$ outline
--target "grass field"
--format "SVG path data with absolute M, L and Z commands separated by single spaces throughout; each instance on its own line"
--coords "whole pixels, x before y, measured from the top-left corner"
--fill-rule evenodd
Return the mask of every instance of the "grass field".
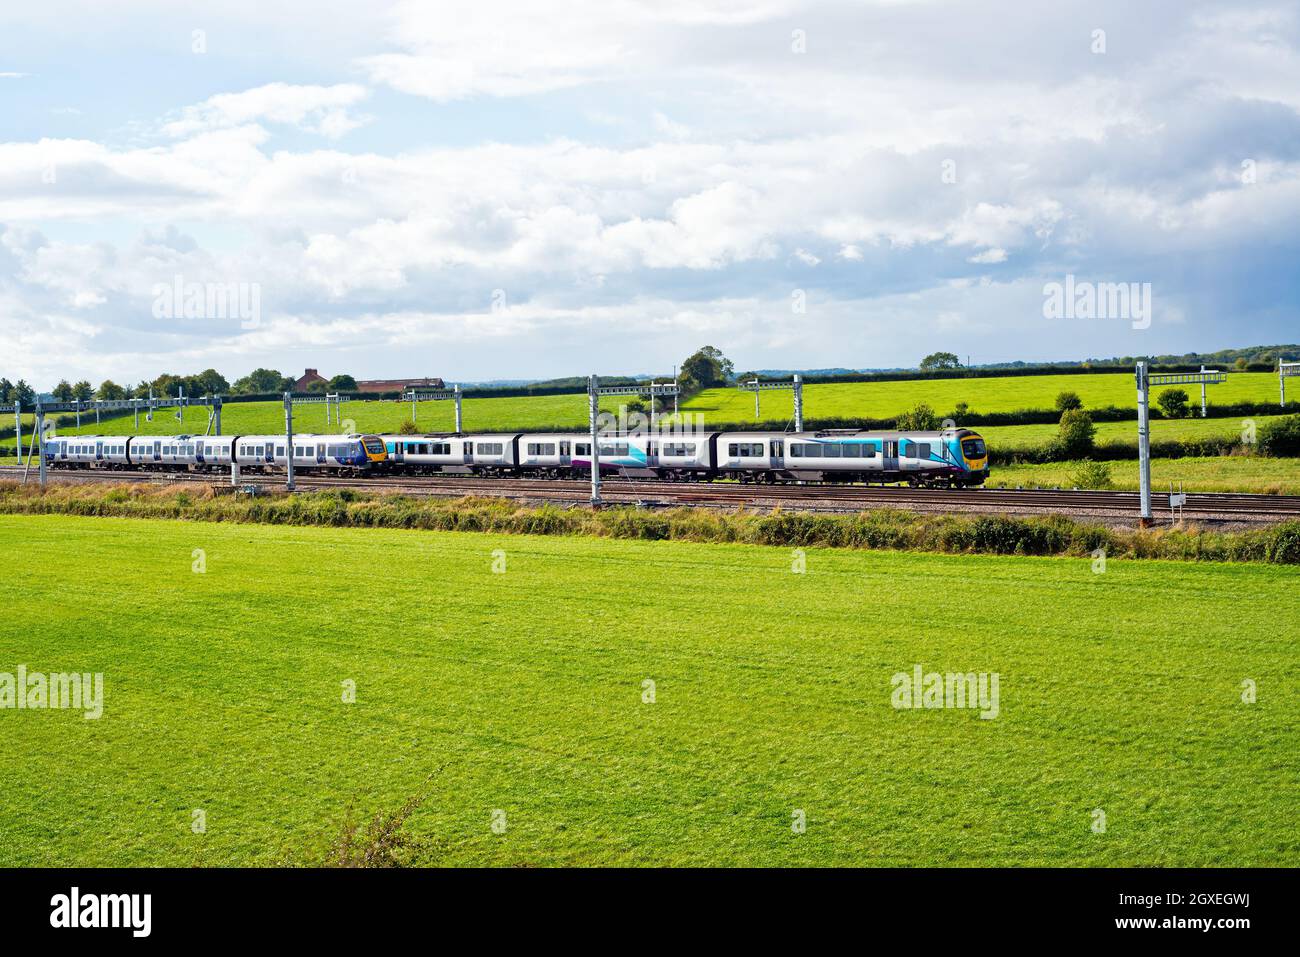
M 957 402 L 966 401 L 973 411 L 990 412 L 1053 407 L 1056 395 L 1063 390 L 1077 391 L 1089 408 L 1113 405 L 1136 408 L 1132 376 L 1121 374 L 1083 374 L 1067 376 L 1036 376 L 966 380 L 923 380 L 875 383 L 814 384 L 805 387 L 805 415 L 810 418 L 855 417 L 888 418 L 925 401 L 941 414 L 951 411 Z M 548 396 L 465 399 L 463 403 L 464 426 L 471 431 L 525 430 L 554 426 L 586 427 L 587 419 L 586 394 Z M 682 403 L 682 411 L 704 414 L 706 424 L 753 422 L 753 395 L 733 388 L 706 390 Z M 279 433 L 284 427 L 282 403 L 276 402 L 228 403 L 223 410 L 223 431 L 229 434 Z M 344 417 L 353 421 L 359 431 L 394 432 L 410 417 L 410 403 L 370 401 L 345 403 Z M 1276 377 L 1266 373 L 1233 373 L 1226 384 L 1212 387 L 1211 402 L 1272 401 L 1276 396 Z M 150 423 L 141 418 L 140 434 L 173 434 L 205 431 L 208 411 L 199 408 L 187 410 L 179 423 L 173 411 L 161 410 Z M 421 402 L 417 424 L 426 431 L 450 431 L 454 426 L 453 402 Z M 82 429 L 62 428 L 60 434 L 135 434 L 133 416 L 106 419 L 96 428 L 92 415 L 84 417 Z M 295 429 L 320 433 L 338 427 L 326 425 L 324 405 L 311 403 L 295 409 Z M 765 421 L 793 417 L 793 395 L 779 390 L 762 394 L 762 413 Z M 1204 428 L 1240 430 L 1240 421 L 1219 419 Z M 614 412 L 625 398 L 605 398 L 602 407 Z M 1112 423 L 1117 434 L 1125 434 L 1125 423 Z M 1020 428 L 1054 431 L 1054 426 L 1029 426 Z M 1189 427 L 1187 420 L 1159 425 Z M 13 437 L 0 441 L 0 445 L 13 447 Z
M 1187 491 L 1300 495 L 1300 460 L 1292 458 L 1271 458 L 1251 456 L 1224 456 L 1220 457 L 1189 457 L 1174 459 L 1152 458 L 1152 486 L 1157 494 L 1167 494 L 1170 482 L 1177 487 L 1181 482 Z M 1071 472 L 1078 466 L 1074 461 L 1042 464 L 995 466 L 990 477 L 990 487 L 1009 486 L 1071 487 Z M 1108 462 L 1115 489 L 1137 490 L 1140 484 L 1137 460 Z
M 1128 373 L 1056 375 L 971 379 L 945 379 L 879 382 L 811 384 L 804 387 L 804 413 L 807 418 L 858 417 L 882 418 L 894 416 L 924 401 L 940 414 L 950 413 L 958 402 L 966 402 L 972 411 L 989 412 L 1052 408 L 1059 391 L 1077 391 L 1088 409 L 1113 405 L 1137 410 L 1134 377 Z M 753 422 L 754 418 L 754 394 L 732 389 L 714 389 L 702 391 L 682 405 L 683 411 L 704 413 L 707 421 Z M 1276 374 L 1261 373 L 1231 373 L 1226 383 L 1209 387 L 1210 403 L 1229 403 L 1245 401 L 1271 402 L 1278 398 Z M 761 395 L 761 411 L 763 420 L 793 419 L 793 395 L 788 390 L 773 390 Z M 1194 397 L 1199 404 L 1199 388 Z M 1190 397 L 1193 387 L 1186 387 Z
M 1175 419 L 1151 419 L 1151 435 L 1153 441 L 1221 437 L 1240 440 L 1244 429 L 1244 420 L 1237 418 Z M 992 444 L 1019 447 L 1043 445 L 1058 435 L 1059 427 L 1054 424 L 1008 426 L 980 426 L 975 429 Z M 1137 421 L 1125 422 L 1104 422 L 1096 424 L 1096 442 L 1123 441 L 1137 446 Z M 1266 424 L 1284 416 L 1251 416 L 1257 430 Z
M 574 395 L 463 399 L 463 425 L 470 431 L 500 431 L 569 425 L 580 431 L 587 423 L 586 394 Z M 93 414 L 83 416 L 83 428 L 67 427 L 59 429 L 59 434 L 162 434 L 203 433 L 207 427 L 208 411 L 204 408 L 185 409 L 181 420 L 176 419 L 174 410 L 158 410 L 150 423 L 142 414 L 138 433 L 133 415 L 105 419 L 96 427 Z M 226 434 L 281 434 L 285 428 L 283 402 L 230 402 L 222 407 L 222 431 Z M 411 416 L 411 403 L 390 401 L 350 401 L 343 404 L 343 418 L 351 421 L 359 432 L 396 432 Z M 416 420 L 422 431 L 453 431 L 455 421 L 453 401 L 420 402 Z M 295 406 L 294 417 L 295 431 L 321 433 L 339 431 L 340 425 L 326 423 L 325 406 L 319 402 Z M 0 443 L 12 447 L 15 440 L 11 437 Z M 27 426 L 23 427 L 25 438 L 30 439 Z
M 0 516 L 0 556 L 57 574 L 23 582 L 35 618 L 0 622 L 0 670 L 104 672 L 104 717 L 92 722 L 68 711 L 1 711 L 0 865 L 226 865 L 318 860 L 350 815 L 365 819 L 425 795 L 407 822 L 414 864 L 873 864 L 1298 865 L 1295 635 L 1277 625 L 1294 596 L 1294 571 L 1264 566 L 1111 561 L 1105 575 L 1092 574 L 1091 561 L 808 550 L 806 575 L 792 575 L 789 549 L 567 538 Z M 898 711 L 890 707 L 891 675 L 924 669 L 999 673 L 999 717 L 983 721 L 971 710 Z M 1258 682 L 1258 703 L 1241 702 L 1244 678 Z M 206 834 L 191 833 L 192 810 L 206 813 Z M 356 681 L 356 704 L 339 700 L 345 679 Z M 193 572 L 194 548 L 205 551 L 206 572 Z M 507 562 L 504 575 L 490 571 L 495 549 Z M 1096 809 L 1105 811 L 1106 833 L 1092 832 Z M 796 811 L 806 813 L 806 834 L 791 829 Z M 490 828 L 496 809 L 505 812 L 505 833 Z M 655 681 L 655 702 L 642 703 L 646 679 Z

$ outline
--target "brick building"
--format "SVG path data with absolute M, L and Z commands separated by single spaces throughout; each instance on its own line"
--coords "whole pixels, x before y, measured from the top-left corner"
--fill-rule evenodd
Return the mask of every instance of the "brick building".
M 306 368 L 303 376 L 296 380 L 294 386 L 294 391 L 299 392 L 306 392 L 312 383 L 317 382 L 326 382 L 327 380 L 318 374 L 318 370 L 314 368 Z
M 413 388 L 422 389 L 441 389 L 445 388 L 444 380 L 436 377 L 381 380 L 357 380 L 357 391 L 364 393 L 376 393 L 399 392 Z

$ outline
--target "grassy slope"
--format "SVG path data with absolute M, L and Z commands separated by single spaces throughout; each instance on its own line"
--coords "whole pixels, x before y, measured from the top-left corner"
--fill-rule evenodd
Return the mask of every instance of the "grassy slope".
M 1177 459 L 1152 458 L 1152 483 L 1154 492 L 1167 494 L 1170 483 L 1183 483 L 1187 491 L 1216 492 L 1248 492 L 1266 494 L 1300 495 L 1300 460 L 1284 458 L 1273 459 L 1261 457 L 1228 456 L 1224 457 L 1189 457 Z M 1078 463 L 1066 462 L 1037 465 L 995 466 L 992 471 L 990 486 L 1017 486 L 1070 487 L 1072 473 Z M 1139 482 L 1137 460 L 1109 462 L 1114 488 L 1137 491 Z
M 1133 377 L 1119 373 L 964 380 L 924 380 L 877 383 L 816 384 L 805 387 L 805 414 L 810 417 L 888 417 L 926 401 L 941 414 L 952 410 L 957 402 L 966 401 L 974 411 L 988 412 L 1052 407 L 1057 393 L 1066 389 L 1078 392 L 1088 407 L 1111 405 L 1135 407 Z M 468 399 L 464 401 L 464 425 L 471 430 L 521 430 L 555 425 L 586 426 L 585 394 L 553 396 Z M 727 422 L 742 423 L 753 421 L 753 396 L 733 388 L 704 391 L 682 404 L 683 411 L 703 413 L 707 423 Z M 227 434 L 279 432 L 284 427 L 282 406 L 279 402 L 231 403 L 223 410 L 223 429 Z M 411 415 L 409 402 L 346 402 L 345 413 L 363 431 L 394 431 Z M 1226 384 L 1212 387 L 1211 402 L 1272 401 L 1276 396 L 1276 377 L 1265 373 L 1233 374 Z M 151 424 L 141 420 L 141 434 L 175 434 L 180 431 L 204 431 L 207 410 L 191 409 L 179 424 L 171 411 L 158 412 Z M 421 403 L 418 424 L 430 431 L 449 431 L 454 425 L 453 403 Z M 762 395 L 763 419 L 792 418 L 793 398 L 788 391 L 773 391 Z M 316 432 L 327 430 L 323 404 L 299 406 L 295 414 L 297 428 Z M 95 427 L 91 416 L 81 430 L 85 433 L 134 432 L 134 419 L 129 416 Z M 602 406 L 615 412 L 623 398 L 610 398 Z M 13 445 L 12 437 L 0 444 Z
M 1151 419 L 1151 432 L 1153 441 L 1193 438 L 1224 437 L 1240 440 L 1243 432 L 1243 420 L 1239 418 L 1194 418 L 1177 420 Z M 1008 426 L 980 426 L 975 429 L 992 443 L 1018 447 L 1043 445 L 1058 434 L 1058 426 L 1054 424 Z M 1126 422 L 1104 422 L 1096 424 L 1096 442 L 1121 441 L 1137 445 L 1137 421 Z M 1257 429 L 1282 416 L 1252 416 Z
M 569 424 L 579 429 L 586 425 L 586 395 L 551 396 L 467 399 L 463 403 L 463 423 L 467 429 L 501 431 Z M 223 408 L 222 423 L 224 434 L 280 433 L 285 429 L 283 406 L 280 402 L 227 403 Z M 345 402 L 342 417 L 352 420 L 359 431 L 394 432 L 411 416 L 411 403 L 387 401 Z M 172 409 L 157 411 L 151 423 L 141 416 L 139 434 L 178 434 L 182 432 L 203 432 L 207 426 L 207 409 L 191 408 L 179 422 Z M 420 402 L 417 423 L 427 431 L 451 431 L 454 427 L 454 402 Z M 296 432 L 336 432 L 341 426 L 327 425 L 324 405 L 315 403 L 296 406 L 294 416 Z M 83 417 L 82 434 L 136 434 L 133 415 L 104 420 L 97 428 L 92 414 Z M 77 428 L 60 428 L 59 435 L 77 434 Z M 2 444 L 14 445 L 12 436 Z
M 982 412 L 1007 411 L 1028 408 L 1053 408 L 1056 395 L 1063 390 L 1077 391 L 1087 407 L 1114 406 L 1136 408 L 1136 395 L 1133 375 L 1115 373 L 1010 377 L 967 380 L 958 379 L 806 385 L 804 392 L 806 418 L 847 416 L 890 417 L 925 401 L 941 414 L 951 411 L 958 402 L 967 402 L 972 410 Z M 712 389 L 699 393 L 683 405 L 683 411 L 702 412 L 708 421 L 753 422 L 754 395 L 734 389 Z M 1210 402 L 1275 401 L 1278 395 L 1275 373 L 1232 373 L 1226 383 L 1210 387 Z M 761 398 L 762 417 L 768 420 L 793 417 L 793 396 L 788 390 L 765 392 Z M 1193 396 L 1199 404 L 1199 387 Z M 1191 397 L 1194 387 L 1185 387 Z
M 426 842 L 422 863 L 548 864 L 1300 864 L 1294 806 L 1295 638 L 1276 626 L 1295 586 L 1292 571 L 1265 567 L 1112 562 L 1106 575 L 1092 575 L 1089 561 L 810 551 L 806 576 L 791 575 L 789 551 L 757 547 L 2 516 L 0 552 L 62 573 L 30 585 L 39 623 L 0 623 L 0 667 L 106 672 L 106 715 L 97 723 L 66 712 L 0 712 L 7 744 L 0 752 L 0 864 L 265 864 L 329 839 L 351 803 L 361 816 L 396 808 L 440 767 L 409 827 Z M 1002 717 L 983 722 L 967 711 L 896 712 L 889 707 L 890 675 L 912 667 L 1000 672 Z M 358 704 L 338 703 L 342 679 L 357 681 Z M 1242 678 L 1258 681 L 1259 703 L 1240 703 Z M 207 834 L 190 833 L 190 809 L 207 810 Z M 508 573 L 490 574 L 490 551 L 506 549 Z M 916 595 L 945 596 L 946 609 L 918 610 Z M 206 549 L 207 574 L 191 573 L 192 548 Z M 1106 810 L 1108 833 L 1090 832 L 1093 808 Z M 657 681 L 657 704 L 641 704 L 643 679 Z M 506 835 L 488 828 L 494 808 L 508 813 Z M 790 832 L 793 809 L 807 811 L 807 834 Z

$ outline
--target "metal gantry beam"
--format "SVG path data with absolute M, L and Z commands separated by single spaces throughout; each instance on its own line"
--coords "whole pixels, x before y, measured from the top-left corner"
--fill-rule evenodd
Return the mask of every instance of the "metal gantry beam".
M 1278 371 L 1279 377 L 1280 401 L 1281 407 L 1285 408 L 1286 404 L 1285 380 L 1290 377 L 1300 376 L 1300 362 L 1285 362 L 1279 361 L 1279 367 Z
M 1149 398 L 1150 387 L 1180 384 L 1200 384 L 1202 388 L 1202 400 L 1203 414 L 1206 407 L 1205 396 L 1205 387 L 1212 384 L 1220 384 L 1227 381 L 1227 372 L 1203 368 L 1198 373 L 1164 373 L 1150 374 L 1146 361 L 1136 361 L 1136 380 L 1138 404 L 1138 424 L 1140 483 L 1140 524 L 1145 527 L 1151 525 L 1153 520 L 1151 500 Z
M 455 404 L 455 433 L 462 434 L 462 390 L 458 383 L 451 389 L 423 391 L 414 388 L 403 394 L 403 398 L 412 401 L 412 421 L 416 422 L 417 412 L 417 401 L 434 401 L 453 400 Z
M 596 387 L 596 394 L 600 396 L 609 396 L 628 395 L 645 396 L 650 399 L 650 407 L 649 426 L 652 431 L 655 427 L 655 397 L 674 397 L 674 414 L 676 414 L 676 400 L 680 393 L 680 385 L 675 381 L 668 383 L 659 383 L 653 380 L 649 383 L 621 386 Z
M 738 384 L 738 388 L 744 391 L 753 391 L 755 395 L 755 420 L 758 421 L 760 416 L 760 393 L 765 390 L 780 389 L 793 389 L 794 401 L 794 408 L 795 432 L 803 432 L 803 403 L 802 390 L 803 384 L 801 375 L 795 374 L 790 381 L 767 381 L 755 379 L 744 382 Z

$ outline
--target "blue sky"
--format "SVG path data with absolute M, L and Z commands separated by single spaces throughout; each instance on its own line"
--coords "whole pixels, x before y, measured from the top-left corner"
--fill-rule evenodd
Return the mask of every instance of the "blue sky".
M 258 366 L 382 377 L 440 375 L 452 381 L 665 371 L 704 342 L 723 348 L 741 368 L 911 365 L 936 348 L 987 361 L 1182 352 L 1300 339 L 1300 14 L 1295 3 L 1024 3 L 575 0 L 562 9 L 527 2 L 235 3 L 50 3 L 0 14 L 0 374 L 48 386 L 59 378 L 126 381 L 214 366 L 232 379 Z M 1151 283 L 1153 321 L 1046 318 L 1043 287 L 1068 275 L 1087 283 Z M 176 282 L 200 295 L 190 313 L 159 304 Z M 253 317 L 227 307 L 222 288 L 257 304 Z

